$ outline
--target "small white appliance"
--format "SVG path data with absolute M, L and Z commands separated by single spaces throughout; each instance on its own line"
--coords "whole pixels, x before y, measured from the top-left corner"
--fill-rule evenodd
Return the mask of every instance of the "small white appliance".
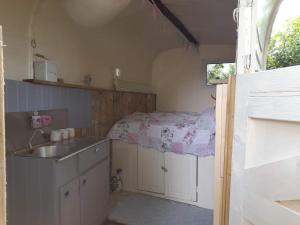
M 33 65 L 34 67 L 34 75 L 35 79 L 40 80 L 48 81 L 57 82 L 57 68 L 55 64 L 50 62 L 47 60 L 41 60 L 39 61 L 35 61 Z

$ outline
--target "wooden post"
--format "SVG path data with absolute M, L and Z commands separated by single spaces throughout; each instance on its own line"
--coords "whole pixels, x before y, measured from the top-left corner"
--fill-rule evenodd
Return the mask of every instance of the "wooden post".
M 0 225 L 5 225 L 6 223 L 6 169 L 5 150 L 5 129 L 4 108 L 4 79 L 3 58 L 3 43 L 2 32 L 2 28 L 0 25 L 0 150 L 1 148 L 0 157 Z
M 230 200 L 230 196 L 231 174 L 231 166 L 232 158 L 233 140 L 234 120 L 235 102 L 236 80 L 236 76 L 231 76 L 229 80 L 228 86 L 227 99 L 227 106 L 226 129 L 225 143 L 224 166 L 224 173 L 223 196 L 223 202 L 224 200 L 223 209 L 223 217 L 224 225 L 228 225 L 229 223 L 229 216 Z
M 225 143 L 226 121 L 227 99 L 227 90 L 228 84 L 217 85 L 216 100 L 216 125 L 215 148 L 215 183 L 214 188 L 215 186 L 214 203 L 214 225 L 223 225 L 222 221 L 223 215 L 223 193 L 224 173 L 223 168 L 224 170 L 224 163 Z
M 216 108 L 216 127 L 215 170 L 215 182 L 214 221 L 214 225 L 228 225 L 229 219 L 230 186 L 231 178 L 231 160 L 232 154 L 233 132 L 233 119 L 234 113 L 235 91 L 235 82 L 236 78 L 235 76 L 231 76 L 228 84 L 217 85 Z

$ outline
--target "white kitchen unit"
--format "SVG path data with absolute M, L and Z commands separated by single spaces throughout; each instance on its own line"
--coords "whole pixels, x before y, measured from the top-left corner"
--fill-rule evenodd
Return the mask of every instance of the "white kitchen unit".
M 165 159 L 166 177 L 165 182 L 165 186 L 166 196 L 174 198 L 181 200 L 196 202 L 197 198 L 196 187 L 197 189 L 197 157 L 192 155 L 180 155 L 168 152 L 164 154 Z
M 197 175 L 198 179 L 197 194 L 197 201 L 198 205 L 204 208 L 213 209 L 214 209 L 214 188 L 215 175 L 214 177 L 215 169 L 215 157 L 213 156 L 208 156 L 210 157 L 201 158 L 203 157 L 198 157 L 198 166 Z
M 137 145 L 133 144 L 129 144 L 124 142 L 118 141 L 113 141 L 112 144 L 112 174 L 115 175 L 118 168 L 122 168 L 122 175 L 121 173 L 123 184 L 122 189 L 126 191 L 135 192 L 137 187 L 137 154 L 138 149 Z
M 166 193 L 165 192 L 165 176 L 166 170 L 164 166 L 164 153 L 158 151 L 154 149 L 142 147 L 143 146 L 138 146 L 138 189 L 143 191 L 147 191 L 162 194 Z
M 123 191 L 138 192 L 164 198 L 195 205 L 201 207 L 212 209 L 213 207 L 213 196 L 214 166 L 214 157 L 197 158 L 197 156 L 189 155 L 181 155 L 169 152 L 163 153 L 157 150 L 143 147 L 139 145 L 126 143 L 122 141 L 115 141 L 113 143 L 113 150 L 112 163 L 113 173 L 118 169 L 122 169 Z
M 8 170 L 8 225 L 15 225 L 100 225 L 105 221 L 108 213 L 109 197 L 109 173 L 110 151 L 110 140 L 104 139 L 101 141 L 93 141 L 93 144 L 81 144 L 85 142 L 74 142 L 68 146 L 69 151 L 66 156 L 61 156 L 45 158 L 36 156 L 27 151 L 9 155 L 7 160 Z M 63 149 L 58 150 L 63 152 Z M 87 141 L 91 142 L 86 138 Z

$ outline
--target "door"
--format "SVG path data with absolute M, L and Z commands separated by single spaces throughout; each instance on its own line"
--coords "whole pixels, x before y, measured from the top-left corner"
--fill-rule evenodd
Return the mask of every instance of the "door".
M 164 157 L 164 153 L 158 151 L 154 149 L 142 147 L 143 146 L 138 146 L 138 189 L 143 191 L 147 191 L 157 193 L 164 194 L 165 190 L 165 174 Z
M 80 206 L 79 185 L 79 180 L 77 179 L 67 184 L 60 189 L 60 224 L 63 225 L 80 225 Z
M 112 141 L 112 174 L 115 175 L 117 170 L 118 169 L 122 169 L 121 177 L 122 179 L 122 189 L 126 191 L 130 191 L 132 192 L 136 191 L 137 187 L 137 167 L 138 155 L 137 157 L 138 148 L 136 144 L 129 144 L 125 142 L 117 140 Z
M 260 225 L 293 225 L 300 224 L 300 140 L 299 136 L 300 132 L 300 66 L 256 73 L 248 75 L 237 75 L 236 102 L 233 152 L 232 165 L 231 197 L 230 208 L 230 225 L 237 225 L 247 224 Z
M 272 71 L 256 72 L 264 69 L 266 49 L 268 36 L 281 0 L 239 0 L 239 32 L 237 56 L 237 68 L 238 74 L 236 80 L 236 88 L 234 122 L 232 167 L 231 176 L 230 210 L 229 225 L 289 225 L 300 224 L 300 148 L 299 134 L 300 130 L 300 67 L 296 66 Z M 261 54 L 257 51 L 259 46 Z
M 166 171 L 165 176 L 166 192 L 166 196 L 186 201 L 196 201 L 197 177 L 197 157 L 192 155 L 180 155 L 166 151 L 165 156 L 165 165 Z
M 272 29 L 273 24 L 277 13 L 280 6 L 283 0 L 239 0 L 238 9 L 239 14 L 238 23 L 238 37 L 237 62 L 237 69 L 238 73 L 244 73 L 255 72 L 263 70 L 266 68 L 266 64 L 267 50 Z
M 80 177 L 80 191 L 81 205 L 80 203 L 81 211 L 81 225 L 98 225 L 103 223 L 107 216 L 108 211 L 109 191 L 109 161 L 110 160 L 106 159 L 96 166 Z

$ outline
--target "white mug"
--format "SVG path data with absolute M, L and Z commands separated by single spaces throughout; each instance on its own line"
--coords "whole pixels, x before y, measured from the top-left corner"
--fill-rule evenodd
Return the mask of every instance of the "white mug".
M 67 130 L 69 134 L 69 138 L 71 138 L 75 137 L 75 129 L 73 128 L 69 128 L 65 129 Z
M 66 140 L 67 139 L 69 138 L 69 133 L 67 129 L 60 129 L 62 139 Z
M 57 130 L 55 130 L 51 131 L 50 141 L 51 140 L 53 142 L 57 142 L 61 141 L 61 132 Z

